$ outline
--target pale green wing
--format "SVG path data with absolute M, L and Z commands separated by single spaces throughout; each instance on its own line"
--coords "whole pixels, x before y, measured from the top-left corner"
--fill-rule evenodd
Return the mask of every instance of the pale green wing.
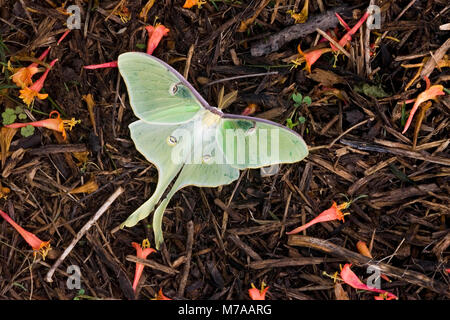
M 143 154 L 147 160 L 155 165 L 158 171 L 158 181 L 156 189 L 151 198 L 143 204 L 121 224 L 121 228 L 125 227 L 131 227 L 137 224 L 137 222 L 145 218 L 153 211 L 154 207 L 159 201 L 170 183 L 179 172 L 184 164 L 184 159 L 179 156 L 176 160 L 172 159 L 174 154 L 180 154 L 184 146 L 178 139 L 177 132 L 179 125 L 168 125 L 150 124 L 141 120 L 130 124 L 131 137 L 135 144 L 137 150 Z
M 162 61 L 150 55 L 138 52 L 128 52 L 120 55 L 118 59 L 118 67 L 127 87 L 131 106 L 135 115 L 139 118 L 149 123 L 174 124 L 186 122 L 192 119 L 203 108 L 211 108 L 208 104 L 184 78 L 174 69 Z
M 161 228 L 164 211 L 173 195 L 179 190 L 187 186 L 208 187 L 215 187 L 231 183 L 239 177 L 239 169 L 223 163 L 224 156 L 217 144 L 215 127 L 209 130 L 207 126 L 203 126 L 203 117 L 198 121 L 194 121 L 189 128 L 191 134 L 190 138 L 184 137 L 185 144 L 190 143 L 190 149 L 191 153 L 186 157 L 186 163 L 180 173 L 170 191 L 155 212 L 153 220 L 153 225 L 157 249 L 163 241 L 163 233 Z
M 258 168 L 275 164 L 286 163 L 293 163 L 304 159 L 308 154 L 308 148 L 301 136 L 289 129 L 276 123 L 267 120 L 241 116 L 224 115 L 217 129 L 217 141 L 226 159 L 226 163 L 236 168 L 242 169 L 249 168 Z
M 228 184 L 239 178 L 239 170 L 228 165 L 222 164 L 203 164 L 186 164 L 180 173 L 171 190 L 155 211 L 153 221 L 153 225 L 155 238 L 156 248 L 159 249 L 160 244 L 164 241 L 162 229 L 162 220 L 164 212 L 173 195 L 179 190 L 187 186 L 208 187 L 215 187 Z

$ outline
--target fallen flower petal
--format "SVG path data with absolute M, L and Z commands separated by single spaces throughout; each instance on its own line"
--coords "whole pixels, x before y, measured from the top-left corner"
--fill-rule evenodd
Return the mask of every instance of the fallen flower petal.
M 386 295 L 386 298 L 392 298 L 387 300 L 398 299 L 396 298 L 398 297 L 393 294 L 388 292 L 388 291 L 370 287 L 362 283 L 361 281 L 356 275 L 350 268 L 352 264 L 345 264 L 340 273 L 342 280 L 347 284 L 356 289 L 365 290 L 373 292 L 381 293 Z
M 358 241 L 356 245 L 357 248 L 360 253 L 365 256 L 369 258 L 373 259 L 372 255 L 365 242 L 363 241 Z M 384 274 L 380 274 L 380 277 L 389 282 L 391 282 L 391 280 L 385 275 Z
M 199 7 L 197 8 L 201 8 L 201 5 L 206 4 L 206 1 L 202 0 L 186 0 L 183 6 L 183 8 L 191 8 L 196 5 Z
M 96 125 L 94 109 L 95 105 L 95 102 L 93 98 L 92 94 L 89 93 L 88 95 L 83 95 L 82 98 L 86 103 L 88 108 L 88 111 L 89 113 L 92 126 L 93 126 L 95 135 L 97 135 Z
M 0 180 L 0 199 L 7 199 L 8 194 L 11 192 L 10 188 L 6 187 L 3 187 Z
M 33 63 L 28 66 L 29 67 L 24 67 L 17 69 L 17 71 L 10 77 L 15 84 L 22 89 L 29 86 L 33 83 L 32 80 L 32 76 L 38 72 L 39 71 L 37 63 Z M 49 46 L 41 55 L 38 59 L 41 61 L 43 61 L 45 57 L 46 57 L 50 50 Z
M 153 6 L 155 2 L 155 0 L 149 0 L 146 4 L 142 9 L 139 15 L 140 18 L 144 20 L 144 22 L 147 22 L 147 15 L 149 11 Z
M 45 242 L 41 240 L 36 236 L 32 233 L 27 231 L 20 226 L 15 222 L 12 219 L 8 214 L 0 210 L 0 215 L 9 223 L 15 228 L 24 239 L 32 248 L 34 252 L 33 252 L 35 257 L 38 252 L 42 255 L 43 261 L 51 248 L 50 245 L 50 241 L 45 241 Z
M 248 290 L 250 298 L 253 300 L 265 300 L 265 296 L 269 288 L 270 287 L 265 287 L 265 283 L 263 282 L 262 282 L 260 290 L 255 287 L 253 283 L 251 283 L 252 288 Z
M 94 192 L 98 190 L 99 187 L 95 179 L 96 178 L 91 178 L 91 180 L 90 180 L 84 184 L 69 191 L 70 194 L 74 194 L 85 193 L 89 194 Z
M 147 51 L 148 52 L 146 53 L 151 55 L 156 48 L 163 37 L 163 36 L 167 36 L 170 30 L 163 25 L 161 24 L 160 24 L 155 27 L 151 26 L 147 26 L 146 29 L 148 33 Z
M 365 256 L 371 258 L 373 258 L 370 251 L 369 250 L 365 242 L 363 241 L 358 241 L 356 245 L 357 248 L 360 253 Z
M 306 0 L 302 10 L 298 13 L 295 13 L 292 9 L 286 12 L 292 16 L 290 17 L 294 19 L 296 24 L 299 23 L 304 23 L 307 21 L 308 17 L 308 10 L 309 0 Z
M 374 297 L 375 300 L 393 300 L 397 299 L 397 297 L 393 295 L 388 295 L 388 293 L 380 293 L 379 295 Z
M 242 115 L 247 116 L 255 113 L 258 107 L 256 104 L 252 103 L 250 103 L 244 110 L 241 114 Z
M 17 129 L 12 128 L 2 127 L 0 130 L 0 139 L 1 159 L 2 167 L 3 167 L 6 161 L 11 142 L 13 138 L 17 131 Z
M 41 89 L 42 89 L 46 78 L 50 70 L 51 69 L 47 69 L 44 73 L 35 83 L 28 87 L 23 88 L 20 92 L 20 96 L 19 96 L 28 106 L 33 102 L 35 97 L 36 97 L 41 100 L 48 98 L 48 94 L 43 94 L 39 93 Z M 50 64 L 51 68 L 55 64 L 58 59 L 54 59 Z
M 89 70 L 93 69 L 106 68 L 114 68 L 118 67 L 118 65 L 117 61 L 114 61 L 110 62 L 99 64 L 84 66 L 82 67 L 85 69 L 89 69 Z
M 142 246 L 135 242 L 132 242 L 132 246 L 136 249 L 136 254 L 137 258 L 144 259 L 146 259 L 149 254 L 156 252 L 156 250 L 152 248 L 150 248 L 150 245 L 148 239 L 144 239 L 142 243 Z M 139 263 L 136 263 L 135 278 L 134 276 L 133 287 L 133 288 L 135 292 L 143 271 L 144 267 L 144 265 Z
M 158 293 L 154 299 L 151 300 L 174 300 L 172 299 L 171 299 L 165 296 L 162 291 L 162 289 L 161 287 Z
M 76 120 L 73 118 L 70 120 L 62 120 L 58 111 L 52 111 L 49 115 L 48 119 L 33 122 L 23 123 L 13 123 L 4 127 L 11 128 L 20 128 L 25 127 L 29 125 L 36 127 L 42 127 L 56 131 L 62 134 L 64 141 L 66 138 L 66 129 L 71 130 L 77 124 L 81 122 L 81 120 Z M 57 115 L 57 118 L 53 118 L 52 115 Z
M 403 131 L 402 132 L 403 135 L 406 132 L 410 125 L 412 121 L 414 115 L 418 108 L 420 104 L 428 100 L 434 99 L 438 96 L 441 95 L 445 95 L 445 92 L 443 90 L 443 86 L 441 85 L 434 85 L 427 89 L 423 92 L 419 94 L 411 110 Z
M 309 222 L 304 225 L 297 228 L 289 232 L 285 233 L 289 235 L 298 233 L 317 223 L 335 220 L 339 220 L 344 221 L 344 216 L 345 214 L 340 210 L 346 209 L 349 205 L 348 201 L 338 206 L 334 200 L 332 206 L 328 209 L 319 214 L 318 216 Z

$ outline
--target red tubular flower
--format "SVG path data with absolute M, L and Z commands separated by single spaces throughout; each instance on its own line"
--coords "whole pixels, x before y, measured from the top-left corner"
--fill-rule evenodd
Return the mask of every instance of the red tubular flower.
M 69 34 L 71 30 L 69 29 L 67 30 L 66 30 L 60 38 L 57 43 L 58 46 L 64 38 Z
M 348 31 L 352 30 L 351 29 L 348 25 L 338 13 L 336 12 L 335 14 L 342 26 Z
M 49 94 L 43 94 L 39 93 L 41 89 L 42 89 L 46 78 L 50 70 L 50 68 L 49 67 L 44 73 L 35 83 L 28 87 L 23 88 L 20 92 L 20 96 L 19 97 L 29 106 L 33 101 L 35 97 L 42 100 L 47 98 Z M 54 59 L 50 64 L 51 68 L 55 64 L 58 59 Z
M 32 80 L 32 76 L 38 72 L 38 65 L 37 63 L 33 63 L 28 66 L 29 67 L 24 67 L 20 68 L 10 77 L 15 84 L 19 87 L 24 88 L 29 86 L 33 83 Z M 49 46 L 41 55 L 38 59 L 41 61 L 43 61 L 45 57 L 46 57 L 50 50 Z
M 248 290 L 250 298 L 253 300 L 265 300 L 265 296 L 267 291 L 268 291 L 269 287 L 265 287 L 265 283 L 263 282 L 260 290 L 255 287 L 253 283 L 251 284 L 252 288 Z
M 20 226 L 15 222 L 12 219 L 8 214 L 0 210 L 0 215 L 17 230 L 24 239 L 32 248 L 34 252 L 33 252 L 35 257 L 38 252 L 42 255 L 44 261 L 46 256 L 51 248 L 50 245 L 50 241 L 44 241 L 40 240 L 37 236 L 32 233 L 27 231 Z
M 341 271 L 340 275 L 343 281 L 347 284 L 356 289 L 365 290 L 382 294 L 374 299 L 378 300 L 382 300 L 384 296 L 387 300 L 398 299 L 395 295 L 384 290 L 373 288 L 363 284 L 353 271 L 350 269 L 351 265 L 352 264 L 345 264 Z
M 156 252 L 156 250 L 152 248 L 150 248 L 150 245 L 148 239 L 144 239 L 142 243 L 142 246 L 135 242 L 132 242 L 132 246 L 136 249 L 136 256 L 141 259 L 146 259 L 149 254 Z M 136 291 L 136 289 L 143 271 L 144 267 L 144 265 L 139 263 L 136 263 L 135 278 L 134 276 L 133 287 L 134 291 Z
M 146 29 L 148 33 L 148 37 L 149 37 L 147 45 L 147 54 L 151 55 L 158 45 L 161 40 L 163 36 L 167 36 L 170 30 L 163 25 L 161 24 L 160 24 L 155 27 L 151 26 L 147 26 Z
M 418 108 L 420 104 L 431 99 L 435 99 L 437 96 L 441 95 L 445 95 L 445 92 L 443 90 L 443 86 L 441 85 L 433 85 L 418 95 L 418 96 L 411 110 L 403 131 L 402 132 L 403 135 L 406 132 L 410 125 L 412 121 L 414 115 Z
M 311 68 L 312 66 L 320 57 L 323 54 L 331 51 L 331 48 L 323 48 L 317 49 L 304 53 L 301 49 L 300 45 L 298 45 L 298 51 L 301 56 L 300 61 L 295 60 L 291 62 L 295 63 L 293 64 L 299 64 L 304 60 L 306 63 L 305 69 L 310 73 L 311 73 Z
M 338 206 L 334 200 L 332 206 L 328 209 L 319 214 L 318 216 L 309 222 L 304 225 L 297 228 L 289 232 L 285 233 L 289 235 L 291 234 L 295 234 L 300 232 L 317 223 L 335 220 L 339 220 L 344 221 L 344 215 L 345 215 L 341 210 L 345 209 L 349 206 L 349 202 L 345 202 Z
M 84 69 L 93 69 L 106 68 L 110 68 L 108 67 L 114 68 L 118 67 L 118 65 L 117 61 L 111 61 L 113 62 L 108 62 L 106 63 L 93 65 L 83 66 Z
M 33 122 L 23 123 L 14 123 L 9 125 L 5 125 L 5 127 L 12 128 L 20 128 L 25 127 L 29 125 L 36 127 L 42 127 L 56 131 L 62 134 L 64 141 L 66 138 L 66 129 L 70 130 L 77 124 L 81 122 L 81 120 L 76 120 L 73 118 L 70 120 L 62 120 L 58 111 L 52 111 L 49 115 L 48 119 Z M 52 115 L 57 115 L 57 118 L 53 118 Z
M 370 15 L 369 12 L 366 11 L 365 13 L 360 20 L 356 23 L 354 27 L 347 31 L 347 33 L 343 36 L 339 42 L 339 46 L 340 44 L 343 48 L 351 39 L 352 35 L 356 33 L 356 32 L 366 20 L 369 16 Z

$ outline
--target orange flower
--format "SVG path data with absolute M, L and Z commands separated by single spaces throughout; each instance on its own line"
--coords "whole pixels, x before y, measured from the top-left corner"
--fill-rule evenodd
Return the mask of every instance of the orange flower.
M 197 8 L 201 8 L 201 4 L 202 5 L 206 3 L 206 1 L 200 0 L 186 0 L 184 6 L 183 4 L 183 8 L 191 8 L 196 5 L 199 7 Z
M 297 228 L 289 232 L 285 233 L 289 235 L 298 233 L 317 223 L 335 220 L 339 220 L 344 221 L 344 215 L 346 215 L 346 213 L 342 213 L 341 209 L 342 210 L 347 208 L 350 204 L 349 202 L 345 202 L 339 205 L 339 207 L 334 200 L 332 206 L 328 209 L 319 214 L 318 216 L 309 222 L 304 225 Z
M 267 291 L 268 291 L 269 287 L 265 287 L 266 283 L 262 282 L 260 290 L 255 287 L 253 283 L 251 284 L 252 288 L 248 290 L 250 298 L 253 300 L 265 300 L 265 296 Z
M 432 99 L 436 99 L 437 96 L 441 95 L 445 95 L 442 85 L 433 85 L 418 95 L 418 96 L 411 110 L 403 131 L 402 132 L 403 135 L 406 132 L 410 125 L 412 121 L 412 119 L 420 104 L 428 100 Z
M 48 94 L 42 94 L 38 92 L 43 88 L 43 86 L 46 78 L 50 69 L 47 69 L 44 73 L 35 83 L 28 87 L 24 87 L 20 92 L 20 96 L 19 97 L 29 106 L 33 101 L 35 97 L 42 100 L 47 98 Z M 54 65 L 58 59 L 54 59 L 50 64 L 50 67 Z
M 156 250 L 152 248 L 150 248 L 150 245 L 148 239 L 144 239 L 142 243 L 142 246 L 135 242 L 132 242 L 132 246 L 135 248 L 137 253 L 136 256 L 141 259 L 146 259 L 149 254 L 156 252 Z M 143 271 L 144 267 L 144 265 L 139 263 L 136 263 L 135 278 L 134 276 L 133 287 L 134 291 L 136 291 L 136 289 Z
M 45 242 L 41 240 L 36 236 L 32 233 L 27 231 L 20 226 L 12 220 L 10 216 L 6 213 L 0 210 L 0 215 L 17 230 L 24 239 L 32 248 L 34 252 L 34 257 L 36 257 L 36 254 L 39 253 L 42 255 L 43 261 L 51 248 L 50 245 L 50 241 Z
M 387 298 L 387 300 L 397 299 L 397 296 L 384 290 L 379 289 L 370 287 L 362 283 L 358 277 L 356 275 L 350 268 L 352 264 L 345 264 L 340 273 L 342 280 L 347 284 L 356 289 L 365 290 L 379 293 L 383 295 Z M 375 300 L 381 300 L 380 296 Z
M 151 300 L 173 300 L 169 298 L 164 295 L 162 291 L 162 289 L 161 287 L 158 293 L 154 299 Z
M 33 83 L 32 80 L 32 76 L 38 72 L 39 71 L 37 63 L 33 63 L 28 66 L 29 67 L 24 67 L 17 69 L 17 71 L 10 77 L 15 84 L 19 87 L 24 88 L 29 86 Z M 41 55 L 38 59 L 41 61 L 46 57 L 50 50 L 49 46 Z
M 163 36 L 167 36 L 170 30 L 163 25 L 159 24 L 155 27 L 151 26 L 147 26 L 146 29 L 148 33 L 148 37 L 149 37 L 147 45 L 147 54 L 152 54 L 153 52 L 156 48 L 161 40 Z
M 42 127 L 56 131 L 62 134 L 64 141 L 66 138 L 66 127 L 70 131 L 75 125 L 81 122 L 81 120 L 76 120 L 73 118 L 70 120 L 62 120 L 58 111 L 52 111 L 49 115 L 48 119 L 33 122 L 23 123 L 15 123 L 4 126 L 10 128 L 20 128 L 28 126 L 26 125 L 31 125 L 35 127 Z M 57 118 L 52 118 L 53 114 L 57 115 Z
M 305 61 L 306 63 L 305 69 L 310 73 L 311 73 L 311 68 L 314 63 L 319 59 L 322 54 L 332 51 L 332 49 L 330 48 L 323 48 L 317 49 L 304 53 L 301 49 L 300 45 L 298 45 L 298 51 L 301 56 L 301 57 L 297 59 L 292 61 L 295 65 L 299 65 L 303 62 Z

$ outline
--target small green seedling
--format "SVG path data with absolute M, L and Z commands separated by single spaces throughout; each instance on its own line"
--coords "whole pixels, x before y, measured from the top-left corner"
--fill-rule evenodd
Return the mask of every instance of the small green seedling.
M 291 115 L 286 121 L 286 126 L 291 129 L 292 129 L 298 125 L 306 122 L 306 118 L 302 116 L 299 117 L 297 122 L 294 123 L 292 119 L 293 119 L 297 110 L 297 108 L 303 104 L 309 105 L 312 103 L 312 99 L 308 96 L 302 97 L 304 96 L 300 93 L 295 93 L 292 95 L 292 99 L 294 102 L 294 107 L 296 108 Z
M 14 110 L 10 108 L 8 108 L 1 114 L 2 118 L 2 121 L 3 125 L 6 125 L 14 123 L 17 118 L 16 114 Z
M 301 93 L 294 93 L 292 96 L 292 98 L 294 102 L 294 107 L 298 107 L 302 104 L 310 105 L 312 102 L 311 98 L 308 96 L 303 97 Z
M 21 106 L 17 106 L 15 109 L 9 108 L 8 108 L 2 113 L 3 125 L 6 125 L 14 123 L 18 116 L 19 120 L 23 120 L 27 119 L 27 115 L 23 112 L 23 108 Z
M 26 120 L 27 116 L 24 112 L 23 108 L 21 106 L 17 106 L 15 109 L 9 108 L 8 108 L 1 114 L 2 118 L 2 121 L 3 125 L 7 125 L 11 124 L 15 122 L 17 118 L 21 120 Z M 35 129 L 33 126 L 29 125 L 28 126 L 21 128 L 20 132 L 23 137 L 28 137 L 34 134 Z
M 27 125 L 26 127 L 22 127 L 20 131 L 22 136 L 24 137 L 28 137 L 34 134 L 35 128 L 31 125 Z

